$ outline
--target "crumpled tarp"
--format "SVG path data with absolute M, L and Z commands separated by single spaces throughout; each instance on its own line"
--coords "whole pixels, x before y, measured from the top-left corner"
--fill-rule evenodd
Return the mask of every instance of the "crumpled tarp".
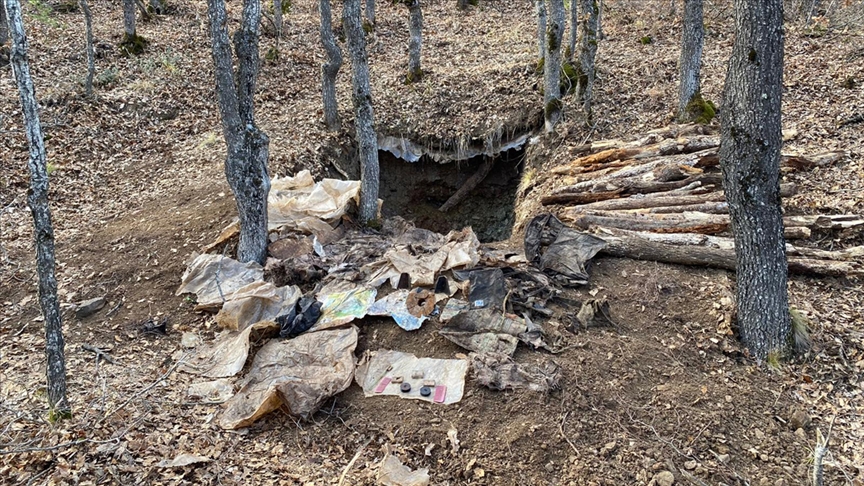
M 432 236 L 421 242 L 412 242 L 405 244 L 398 244 L 384 254 L 384 259 L 364 267 L 369 275 L 367 282 L 376 288 L 389 280 L 392 287 L 397 288 L 401 274 L 408 273 L 412 287 L 434 285 L 438 273 L 460 267 L 474 267 L 479 261 L 479 241 L 471 228 L 467 227 L 459 231 L 451 231 L 445 238 L 445 242 L 440 247 L 434 237 L 441 236 L 430 232 Z M 412 231 L 409 236 L 423 235 L 423 233 Z
M 477 382 L 494 390 L 517 389 L 527 389 L 540 392 L 546 392 L 558 388 L 560 376 L 560 366 L 548 360 L 542 368 L 535 365 L 515 363 L 510 356 L 498 353 L 471 353 L 471 362 L 473 375 Z
M 232 293 L 216 317 L 216 321 L 222 328 L 232 330 L 241 330 L 250 325 L 263 320 L 273 321 L 279 316 L 288 312 L 302 295 L 300 289 L 295 286 L 277 287 L 271 283 L 262 281 L 257 281 L 241 288 Z
M 391 316 L 401 328 L 407 331 L 411 331 L 419 329 L 427 317 L 423 315 L 419 316 L 415 316 L 411 314 L 406 304 L 408 298 L 411 290 L 396 290 L 385 297 L 375 302 L 368 310 L 368 315 L 379 316 Z
M 607 299 L 587 299 L 581 306 L 573 321 L 573 328 L 578 323 L 581 328 L 614 326 L 615 324 L 611 317 L 610 307 Z
M 526 229 L 524 243 L 525 257 L 541 269 L 553 275 L 561 284 L 570 285 L 586 285 L 589 277 L 585 267 L 588 261 L 608 245 L 605 241 L 595 236 L 568 228 L 558 218 L 551 214 L 545 214 L 534 217 Z
M 512 356 L 520 340 L 536 348 L 541 347 L 556 352 L 547 344 L 542 328 L 526 317 L 522 318 L 512 315 L 504 314 L 499 310 L 485 308 L 466 310 L 452 317 L 445 326 L 438 333 L 460 346 L 469 350 L 481 353 L 491 352 Z
M 365 397 L 385 395 L 393 395 L 403 398 L 423 400 L 433 402 L 434 394 L 427 397 L 420 396 L 419 391 L 424 380 L 433 380 L 436 385 L 443 385 L 447 387 L 443 404 L 451 404 L 460 401 L 463 395 L 465 378 L 469 362 L 459 359 L 447 359 L 417 358 L 415 355 L 391 350 L 381 350 L 367 353 L 355 370 L 355 381 L 362 387 Z M 412 385 L 411 393 L 401 393 L 399 383 L 390 383 L 379 394 L 374 391 L 384 377 L 402 376 L 404 380 Z M 423 378 L 414 379 L 413 375 L 418 371 L 423 372 Z
M 413 471 L 408 467 L 404 465 L 396 456 L 388 454 L 381 463 L 376 477 L 379 485 L 384 486 L 427 486 L 430 482 L 430 478 L 428 472 L 428 468 L 423 468 Z
M 356 362 L 354 351 L 357 345 L 358 329 L 354 326 L 345 328 L 306 333 L 289 340 L 271 340 L 257 352 L 250 370 L 237 394 L 226 403 L 226 408 L 218 420 L 219 425 L 226 429 L 235 429 L 247 426 L 262 416 L 285 405 L 292 415 L 306 417 L 316 411 L 326 399 L 346 389 L 351 383 Z
M 236 260 L 216 254 L 200 254 L 188 266 L 182 277 L 181 285 L 174 294 L 179 296 L 185 293 L 192 293 L 196 294 L 197 305 L 195 310 L 216 310 L 238 290 L 254 282 L 263 280 L 263 269 L 257 262 L 241 263 Z
M 212 381 L 196 383 L 189 386 L 187 390 L 187 396 L 194 397 L 205 399 L 210 404 L 222 403 L 231 398 L 234 394 L 234 389 L 231 380 L 223 378 Z
M 179 366 L 179 370 L 211 378 L 220 378 L 233 376 L 240 372 L 245 364 L 249 351 L 250 336 L 255 332 L 264 335 L 277 335 L 279 331 L 279 325 L 272 321 L 260 321 L 240 331 L 232 331 L 224 333 L 217 337 L 215 341 L 208 345 L 196 350 L 196 354 Z
M 361 319 L 365 317 L 377 294 L 377 289 L 369 289 L 361 286 L 349 288 L 350 283 L 337 281 L 337 285 L 322 289 L 317 295 L 318 301 L 322 302 L 320 319 L 307 332 L 318 331 L 344 325 L 356 319 Z M 347 290 L 330 291 L 330 289 L 338 289 L 347 287 Z
M 351 200 L 359 200 L 360 181 L 345 181 L 334 179 L 324 179 L 316 183 L 308 170 L 303 170 L 292 177 L 275 178 L 271 180 L 271 186 L 268 198 L 268 225 L 271 230 L 283 228 L 296 229 L 309 233 L 328 232 L 333 230 L 331 225 L 345 213 Z

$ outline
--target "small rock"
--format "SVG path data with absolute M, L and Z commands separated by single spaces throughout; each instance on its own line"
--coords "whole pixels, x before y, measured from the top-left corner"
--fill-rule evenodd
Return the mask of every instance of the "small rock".
M 806 440 L 807 438 L 806 433 L 803 428 L 799 428 L 795 430 L 795 434 L 799 439 Z
M 719 454 L 717 457 L 718 460 L 725 464 L 729 462 L 730 458 L 730 455 L 728 454 Z
M 694 460 L 689 460 L 691 461 L 686 461 L 684 464 L 684 468 L 687 470 L 693 470 L 697 467 L 698 463 Z
M 758 441 L 759 439 L 760 441 L 765 439 L 765 433 L 759 429 L 755 429 L 754 431 L 754 435 Z
M 654 475 L 651 482 L 657 486 L 671 486 L 675 483 L 675 478 L 673 474 L 669 471 L 664 470 Z
M 77 319 L 83 319 L 97 312 L 106 305 L 106 301 L 104 297 L 98 297 L 96 298 L 76 303 L 76 309 L 75 314 Z
M 812 420 L 810 416 L 807 413 L 800 409 L 797 409 L 792 412 L 790 419 L 790 425 L 793 430 L 796 430 L 800 428 L 807 428 L 811 424 Z
M 201 339 L 196 333 L 192 332 L 184 332 L 181 338 L 181 346 L 185 348 L 193 348 L 197 346 L 197 345 L 201 343 Z

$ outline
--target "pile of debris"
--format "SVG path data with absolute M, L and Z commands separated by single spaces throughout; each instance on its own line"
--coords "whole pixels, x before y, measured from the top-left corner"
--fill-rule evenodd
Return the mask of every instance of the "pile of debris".
M 578 148 L 574 153 L 579 157 L 552 172 L 564 178 L 564 185 L 542 200 L 543 205 L 565 205 L 559 213 L 562 219 L 578 228 L 594 232 L 607 242 L 604 252 L 616 256 L 673 263 L 735 269 L 734 243 L 731 238 L 716 235 L 729 234 L 730 223 L 719 166 L 720 135 L 708 133 L 704 127 L 688 125 L 658 130 L 639 140 L 628 142 L 613 140 L 595 142 Z M 826 251 L 788 244 L 787 249 L 790 272 L 817 275 L 846 276 L 863 274 L 864 246 L 837 251 Z M 807 240 L 816 233 L 833 232 L 842 238 L 858 235 L 864 227 L 864 215 L 805 215 L 784 217 L 786 240 Z M 780 163 L 783 174 L 831 165 L 845 158 L 844 152 L 830 152 L 809 156 L 784 154 Z M 786 198 L 796 193 L 794 184 L 782 183 L 781 197 Z M 784 138 L 794 137 L 795 133 L 785 133 Z
M 462 399 L 468 369 L 479 384 L 495 389 L 526 389 L 543 392 L 557 388 L 560 368 L 550 359 L 538 366 L 514 362 L 513 357 L 518 345 L 557 353 L 557 342 L 538 321 L 553 315 L 548 305 L 563 287 L 587 283 L 586 263 L 606 245 L 601 239 L 547 223 L 552 219 L 537 219 L 528 230 L 525 253 L 482 248 L 471 227 L 444 235 L 418 228 L 399 218 L 387 220 L 379 232 L 353 227 L 345 214 L 356 197 L 355 185 L 326 180 L 315 183 L 304 174 L 273 186 L 289 188 L 271 194 L 270 204 L 286 215 L 273 230 L 267 265 L 241 263 L 223 254 L 207 253 L 196 256 L 188 266 L 177 294 L 195 294 L 198 311 L 219 311 L 214 320 L 225 330 L 212 342 L 195 348 L 179 369 L 213 380 L 194 384 L 188 392 L 211 403 L 226 402 L 218 423 L 228 429 L 247 426 L 265 414 L 284 406 L 294 415 L 305 417 L 317 410 L 326 399 L 346 389 L 354 379 L 368 397 L 391 395 L 447 405 Z M 469 353 L 450 360 L 419 357 L 396 350 L 372 349 L 357 359 L 358 326 L 366 316 L 388 316 L 407 333 L 432 324 L 440 336 L 457 344 Z M 583 303 L 573 325 L 586 327 L 611 324 L 607 302 L 594 300 Z M 244 370 L 254 342 L 266 342 L 255 354 L 244 377 L 235 384 L 232 380 Z M 225 231 L 214 249 L 230 241 L 232 230 Z

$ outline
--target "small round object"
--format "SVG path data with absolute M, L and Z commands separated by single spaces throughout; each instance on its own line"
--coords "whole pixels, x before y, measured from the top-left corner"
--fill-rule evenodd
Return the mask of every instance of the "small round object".
M 411 384 L 406 382 L 403 382 L 400 386 L 400 391 L 403 393 L 407 393 L 411 391 Z
M 424 397 L 427 397 L 431 395 L 431 388 L 426 386 L 424 386 L 420 388 L 420 395 Z

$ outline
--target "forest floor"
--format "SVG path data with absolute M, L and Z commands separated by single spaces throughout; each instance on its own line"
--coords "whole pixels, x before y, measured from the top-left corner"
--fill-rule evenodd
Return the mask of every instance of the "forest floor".
M 83 321 L 63 313 L 72 419 L 51 425 L 46 419 L 44 340 L 36 290 L 31 221 L 27 203 L 27 148 L 11 68 L 0 69 L 0 484 L 337 484 L 351 461 L 344 484 L 374 484 L 378 464 L 389 449 L 411 468 L 428 468 L 433 484 L 661 484 L 667 470 L 682 484 L 808 485 L 816 434 L 832 428 L 825 483 L 864 485 L 864 286 L 856 279 L 792 277 L 789 298 L 812 321 L 812 351 L 773 370 L 747 359 L 731 328 L 735 274 L 724 271 L 603 257 L 593 262 L 590 285 L 567 294 L 573 300 L 590 295 L 608 298 L 617 327 L 572 333 L 560 328 L 565 351 L 558 355 L 519 349 L 516 361 L 534 363 L 552 360 L 562 367 L 561 389 L 548 393 L 490 391 L 469 379 L 463 401 L 448 407 L 392 398 L 366 398 L 356 384 L 331 399 L 307 422 L 277 412 L 238 432 L 216 426 L 220 406 L 190 401 L 185 391 L 197 378 L 174 371 L 182 332 L 193 331 L 210 341 L 217 330 L 212 315 L 197 314 L 189 300 L 174 295 L 188 259 L 230 222 L 237 211 L 223 175 L 224 144 L 214 95 L 205 1 L 175 3 L 172 13 L 139 24 L 140 33 L 152 42 L 143 56 L 126 59 L 118 53 L 122 16 L 117 2 L 93 2 L 98 53 L 96 99 L 80 96 L 85 66 L 81 14 L 52 12 L 47 1 L 25 4 L 32 72 L 41 104 L 51 173 L 51 198 L 56 232 L 59 291 L 63 305 L 105 295 L 107 308 Z M 443 145 L 502 136 L 526 127 L 543 104 L 534 70 L 536 51 L 531 2 L 484 1 L 462 13 L 450 1 L 425 4 L 424 78 L 419 84 L 404 86 L 408 12 L 400 5 L 378 2 L 378 26 L 369 47 L 377 125 L 388 133 Z M 836 165 L 790 176 L 800 192 L 787 202 L 787 212 L 844 214 L 864 212 L 864 131 L 861 124 L 838 127 L 864 107 L 864 41 L 860 5 L 851 5 L 807 28 L 797 21 L 787 23 L 784 126 L 799 133 L 783 150 L 804 153 L 845 150 L 849 155 Z M 667 3 L 607 0 L 597 61 L 596 125 L 587 129 L 574 115 L 527 154 L 536 179 L 522 198 L 520 220 L 543 211 L 538 200 L 558 183 L 547 170 L 572 159 L 571 149 L 593 140 L 635 137 L 673 121 L 680 20 Z M 327 133 L 320 120 L 319 75 L 323 54 L 319 44 L 315 1 L 293 1 L 277 59 L 263 64 L 255 113 L 271 141 L 271 175 L 288 175 L 307 167 L 318 177 L 352 173 L 350 123 L 338 134 Z M 393 349 L 436 358 L 451 358 L 463 350 L 438 336 L 434 324 L 408 334 L 386 319 L 360 320 L 360 349 Z M 706 3 L 703 93 L 718 102 L 733 39 L 731 2 Z M 351 119 L 349 67 L 338 77 L 342 120 Z M 172 469 L 158 465 L 184 452 L 208 457 L 210 461 Z M 826 249 L 862 242 L 858 238 L 823 238 L 809 243 Z M 167 335 L 141 333 L 146 323 L 168 319 Z M 84 344 L 109 350 L 116 363 L 98 362 Z M 276 43 L 269 31 L 262 39 L 262 56 Z M 521 249 L 518 231 L 503 246 Z M 240 7 L 233 1 L 230 12 L 235 26 Z M 542 322 L 555 331 L 561 322 Z

